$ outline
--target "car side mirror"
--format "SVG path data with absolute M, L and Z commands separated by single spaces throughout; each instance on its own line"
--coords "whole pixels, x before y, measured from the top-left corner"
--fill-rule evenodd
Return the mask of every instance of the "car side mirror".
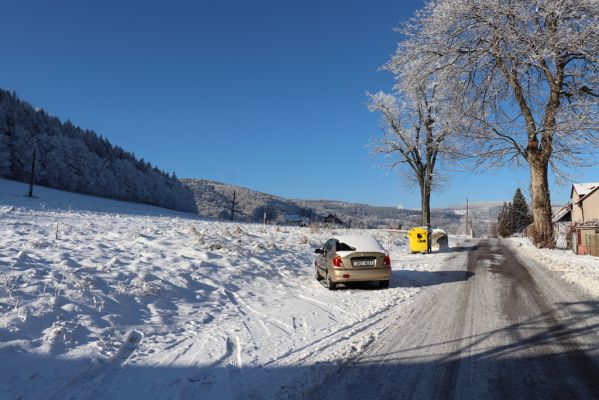
M 316 249 L 315 249 L 314 253 L 321 254 L 325 253 L 324 252 L 323 249 L 318 248 Z

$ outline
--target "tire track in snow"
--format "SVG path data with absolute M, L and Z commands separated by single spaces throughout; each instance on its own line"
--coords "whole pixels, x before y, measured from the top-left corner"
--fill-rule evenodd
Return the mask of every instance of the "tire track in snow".
M 292 326 L 255 309 L 248 304 L 239 296 L 233 292 L 229 291 L 225 289 L 224 292 L 231 302 L 237 306 L 244 315 L 248 315 L 242 311 L 245 309 L 263 319 L 258 321 L 265 321 L 276 327 L 281 330 L 285 333 L 289 335 L 296 330 Z
M 334 309 L 345 317 L 347 317 L 350 313 L 337 306 L 320 301 L 314 298 L 310 298 L 301 294 L 294 297 L 307 303 L 322 310 L 328 314 L 334 317 L 335 314 L 329 311 L 328 308 Z M 335 322 L 337 320 L 334 318 Z
M 172 358 L 168 363 L 169 366 L 173 366 L 178 360 L 186 356 L 197 344 L 197 343 L 194 339 L 196 338 L 192 338 L 190 339 L 186 339 L 184 342 L 186 343 L 184 345 L 179 347 L 184 347 L 183 350 L 175 354 Z M 155 365 L 159 365 L 161 364 L 163 360 L 161 360 Z M 204 347 L 204 342 L 201 342 L 200 347 Z M 175 346 L 170 346 L 171 349 Z
M 245 309 L 262 318 L 257 319 L 260 326 L 264 331 L 267 336 L 271 336 L 272 332 L 268 328 L 265 323 L 266 321 L 288 335 L 289 335 L 296 330 L 292 326 L 257 310 L 252 307 L 248 304 L 238 295 L 234 292 L 226 288 L 224 288 L 219 291 L 224 294 L 235 307 L 239 313 L 249 319 L 248 313 L 243 310 Z M 207 276 L 206 274 L 198 273 L 202 278 L 203 280 L 208 281 L 216 287 L 227 286 Z M 253 336 L 253 331 L 249 333 Z
M 182 387 L 178 397 L 183 400 L 194 398 L 212 398 L 214 393 L 217 393 L 219 397 L 223 397 L 224 392 L 230 392 L 230 398 L 245 398 L 245 384 L 243 374 L 242 345 L 239 337 L 235 335 L 231 336 L 226 337 L 225 346 L 225 352 L 219 359 L 208 365 L 201 368 L 201 372 L 196 375 L 187 377 L 189 384 Z M 226 378 L 218 372 L 223 368 L 227 369 Z M 197 383 L 201 386 L 192 385 Z
M 225 342 L 225 351 L 223 355 L 211 363 L 203 367 L 207 370 L 209 370 L 229 364 L 228 360 L 230 359 L 233 353 L 233 348 L 231 339 L 228 336 Z M 202 380 L 206 378 L 207 375 L 203 370 L 202 373 L 196 375 L 190 376 L 187 378 L 189 382 L 197 382 Z
M 229 336 L 228 343 L 231 348 L 231 356 L 227 366 L 229 379 L 227 383 L 232 393 L 231 392 L 233 398 L 238 399 L 245 398 L 245 386 L 243 374 L 243 365 L 241 355 L 241 344 L 238 336 L 234 336 L 233 341 Z
M 325 351 L 331 348 L 335 348 L 342 347 L 358 339 L 360 334 L 379 334 L 387 330 L 401 316 L 395 316 L 395 306 L 406 301 L 414 298 L 414 296 L 402 300 L 372 314 L 365 319 L 345 326 L 304 346 L 291 350 L 275 359 L 263 364 L 262 367 L 275 366 L 282 366 L 299 363 Z

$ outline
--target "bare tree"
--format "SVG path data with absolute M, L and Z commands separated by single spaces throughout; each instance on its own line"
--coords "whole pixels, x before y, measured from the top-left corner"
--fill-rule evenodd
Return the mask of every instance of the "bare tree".
M 564 168 L 589 164 L 591 152 L 599 147 L 598 119 L 599 101 L 599 1 L 593 0 L 429 0 L 423 10 L 399 29 L 407 37 L 399 46 L 389 68 L 402 72 L 411 81 L 418 82 L 434 74 L 441 84 L 451 81 L 458 99 L 469 106 L 452 114 L 452 124 L 468 136 L 463 148 L 464 154 L 477 154 L 478 160 L 493 166 L 527 162 L 530 172 L 535 245 L 542 247 L 553 247 L 548 171 L 550 166 L 559 175 Z
M 436 173 L 439 158 L 446 152 L 447 148 L 444 143 L 449 133 L 449 129 L 443 122 L 444 118 L 440 117 L 439 99 L 441 95 L 439 90 L 435 87 L 420 86 L 414 89 L 397 84 L 395 95 L 379 92 L 370 96 L 369 110 L 381 113 L 383 120 L 383 135 L 372 142 L 373 151 L 387 156 L 391 158 L 390 168 L 403 167 L 409 182 L 415 182 L 419 186 L 421 197 L 422 225 L 430 225 L 430 197 L 432 190 L 438 187 L 440 183 L 440 175 Z

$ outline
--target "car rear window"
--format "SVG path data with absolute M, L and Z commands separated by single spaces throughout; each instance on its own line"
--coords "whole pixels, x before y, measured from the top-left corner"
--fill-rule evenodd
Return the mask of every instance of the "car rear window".
M 337 245 L 336 250 L 339 251 L 353 251 L 357 250 L 355 248 L 350 246 L 347 244 L 342 242 L 338 242 Z
M 370 235 L 352 235 L 350 236 L 342 236 L 335 238 L 338 243 L 343 243 L 351 248 L 350 252 L 351 251 L 372 252 L 380 252 L 385 253 L 386 251 L 377 239 Z M 342 251 L 338 247 L 336 251 Z

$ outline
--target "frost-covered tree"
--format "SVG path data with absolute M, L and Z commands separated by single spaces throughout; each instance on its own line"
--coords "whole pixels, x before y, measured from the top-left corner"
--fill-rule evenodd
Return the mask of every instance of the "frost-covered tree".
M 91 131 L 78 128 L 68 121 L 63 123 L 40 109 L 35 109 L 21 100 L 13 93 L 0 90 L 0 176 L 27 182 L 30 176 L 33 150 L 37 151 L 36 156 L 35 179 L 37 183 L 60 189 L 144 203 L 191 212 L 197 211 L 193 193 L 175 177 L 161 171 L 117 146 L 113 146 L 109 141 Z
M 31 171 L 31 167 L 33 152 L 35 145 L 32 133 L 19 124 L 20 125 L 16 125 L 11 135 L 11 139 L 10 144 L 11 148 L 12 160 L 11 165 L 12 169 L 11 173 L 14 178 L 25 181 L 29 179 Z
M 445 94 L 435 85 L 420 85 L 416 87 L 411 87 L 398 83 L 394 88 L 396 93 L 390 94 L 380 92 L 370 95 L 369 110 L 381 113 L 383 122 L 383 132 L 382 137 L 376 138 L 372 144 L 374 151 L 386 156 L 391 160 L 389 168 L 404 167 L 403 171 L 408 179 L 409 184 L 414 183 L 418 185 L 421 197 L 422 225 L 430 225 L 430 197 L 432 191 L 440 186 L 442 175 L 438 173 L 438 161 L 450 151 L 446 140 L 451 131 L 450 127 L 445 123 L 446 119 L 441 115 L 442 109 L 440 105 Z
M 11 168 L 11 162 L 10 139 L 8 136 L 6 128 L 3 126 L 3 122 L 4 121 L 0 120 L 0 176 L 6 176 L 10 174 Z
M 433 73 L 442 85 L 449 81 L 456 89 L 456 98 L 467 103 L 468 107 L 453 114 L 452 124 L 469 136 L 463 147 L 481 160 L 493 166 L 525 162 L 530 169 L 533 220 L 536 246 L 553 247 L 548 171 L 550 167 L 559 174 L 565 168 L 589 162 L 589 156 L 599 145 L 598 125 L 599 95 L 599 0 L 505 0 L 501 1 L 475 0 L 429 0 L 411 21 L 399 28 L 406 38 L 400 45 L 390 64 L 412 73 L 404 75 L 411 81 L 425 80 Z

